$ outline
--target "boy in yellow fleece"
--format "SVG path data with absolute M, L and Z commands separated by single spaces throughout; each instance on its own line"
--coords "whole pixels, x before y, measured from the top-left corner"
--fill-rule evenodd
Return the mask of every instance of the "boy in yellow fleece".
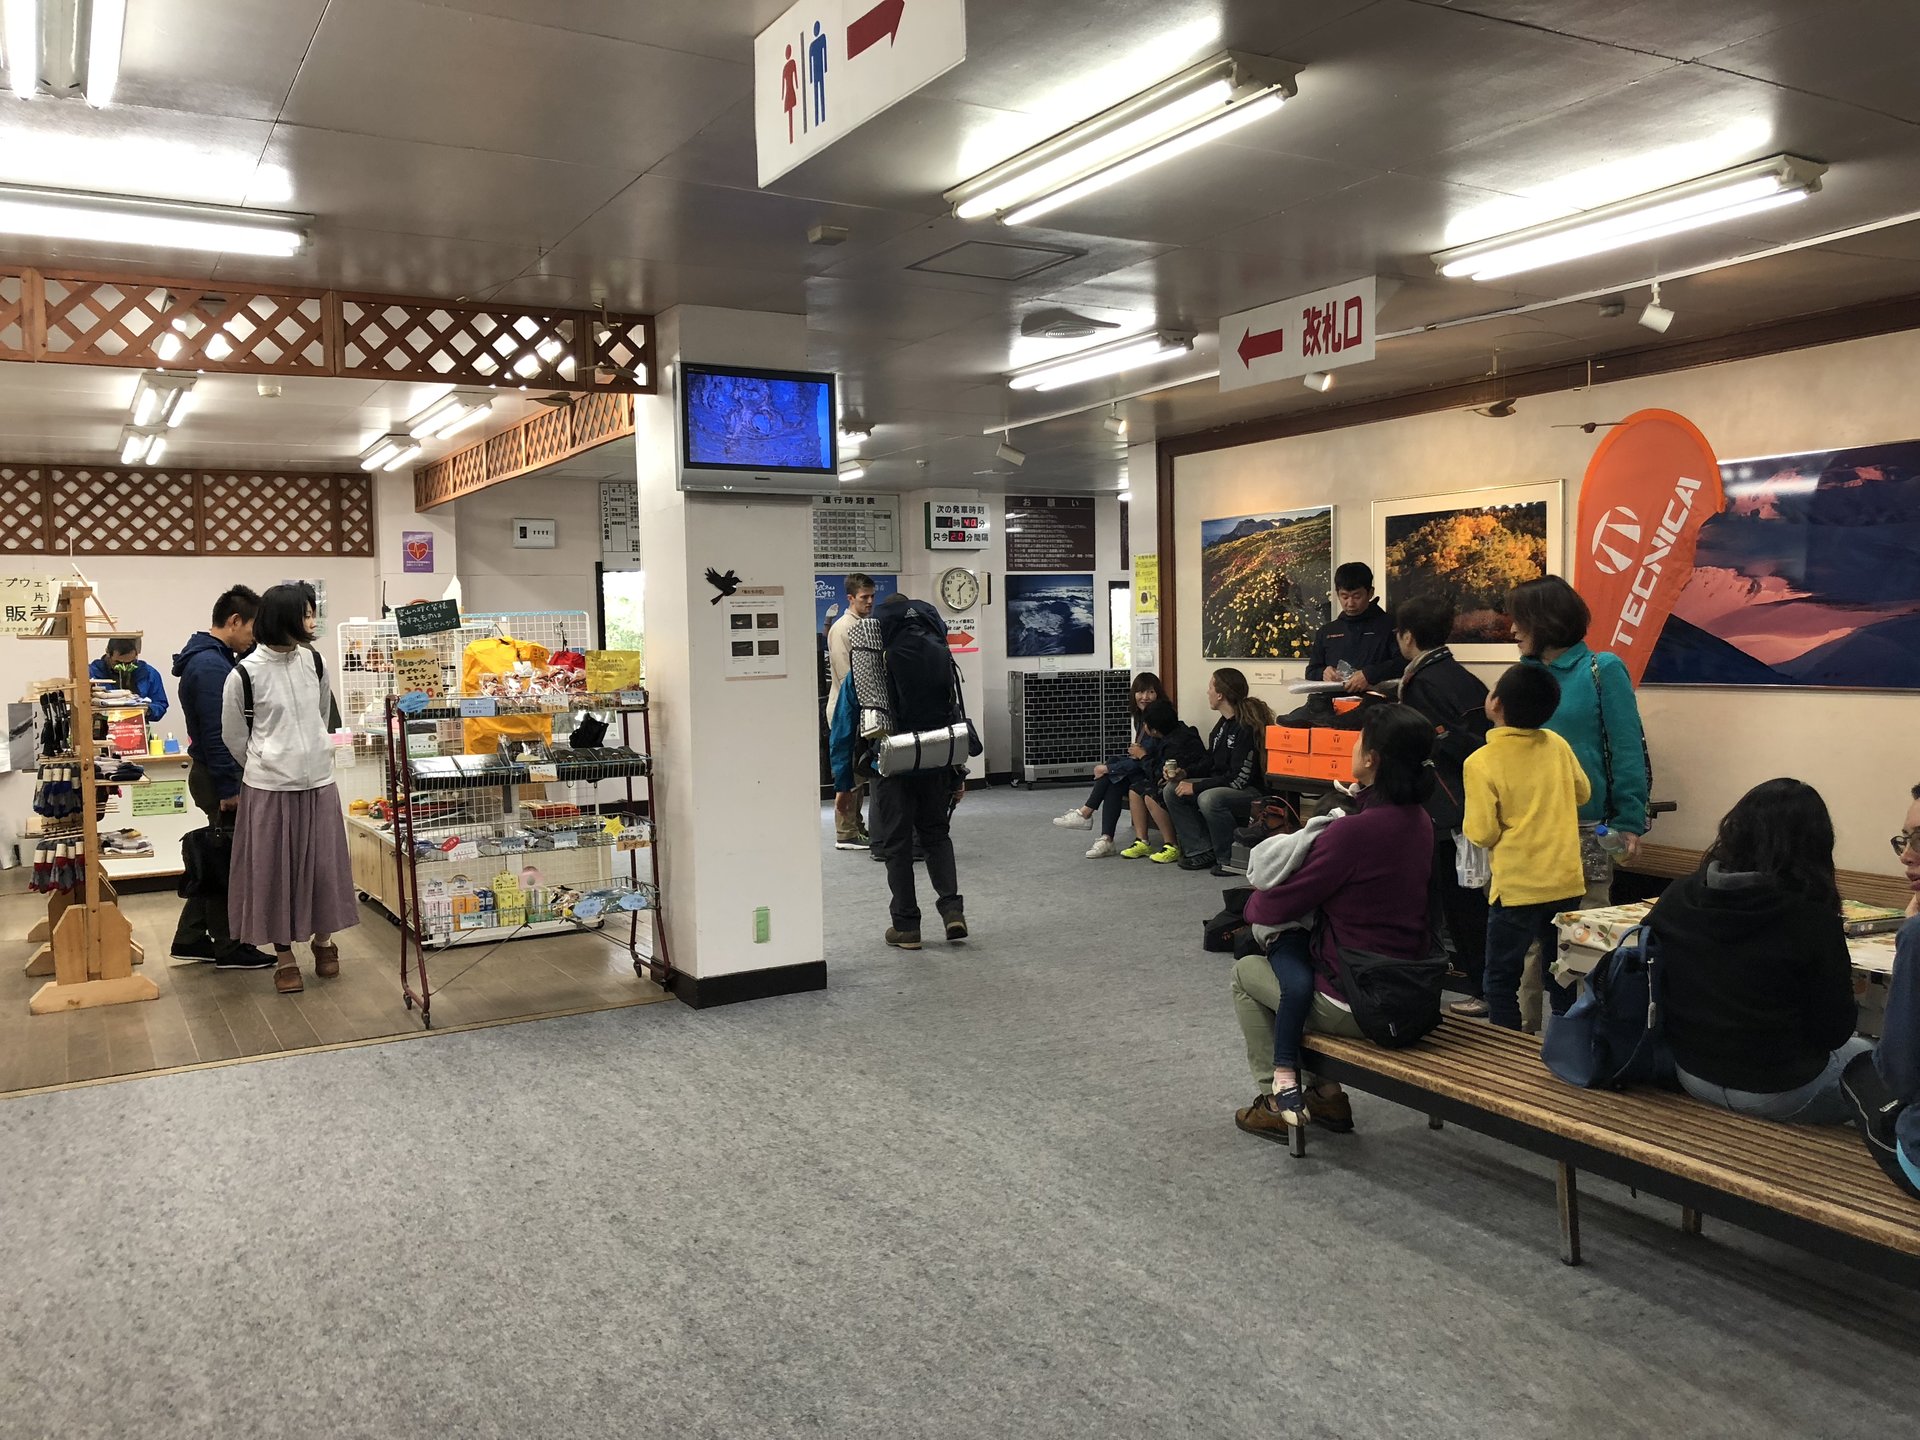
M 1580 850 L 1578 808 L 1590 798 L 1591 786 L 1571 747 L 1556 733 L 1542 728 L 1559 706 L 1559 683 L 1544 666 L 1515 665 L 1501 676 L 1485 707 L 1494 725 L 1485 745 L 1465 760 L 1465 837 L 1490 851 L 1491 877 L 1484 992 L 1492 1024 L 1521 1028 L 1518 990 L 1527 951 L 1535 942 L 1541 946 L 1545 987 L 1554 1014 L 1565 1014 L 1574 993 L 1554 980 L 1550 969 L 1558 949 L 1554 915 L 1578 907 L 1586 888 Z

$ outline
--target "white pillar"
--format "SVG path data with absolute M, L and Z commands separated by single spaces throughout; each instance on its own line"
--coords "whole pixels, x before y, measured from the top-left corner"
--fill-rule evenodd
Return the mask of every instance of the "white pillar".
M 647 679 L 652 705 L 656 823 L 664 885 L 663 912 L 676 995 L 696 1007 L 825 987 L 811 536 L 808 500 L 792 497 L 741 497 L 683 493 L 676 484 L 674 375 L 679 359 L 792 369 L 806 365 L 805 318 L 679 306 L 657 317 L 661 391 L 636 403 L 638 481 L 647 581 L 645 620 Z M 735 572 L 744 586 L 777 586 L 785 591 L 785 677 L 728 679 L 726 616 L 704 574 L 709 569 Z M 756 942 L 756 911 L 768 911 L 767 939 Z
M 901 496 L 902 565 L 898 587 L 903 594 L 932 602 L 952 629 L 962 627 L 975 635 L 978 642 L 973 652 L 954 655 L 961 676 L 968 713 L 987 750 L 969 762 L 968 777 L 981 780 L 988 774 L 992 760 L 1005 769 L 1004 756 L 994 756 L 986 661 L 992 642 L 988 633 L 989 615 L 998 623 L 999 609 L 989 604 L 994 564 L 991 546 L 974 551 L 930 551 L 926 545 L 926 505 L 930 500 L 997 502 L 997 498 L 975 490 L 944 488 L 908 492 Z M 950 611 L 939 596 L 939 578 L 954 567 L 973 571 L 981 582 L 980 598 L 972 610 L 963 614 Z M 990 533 L 998 536 L 1000 506 L 995 502 Z M 997 701 L 1004 710 L 1004 686 Z

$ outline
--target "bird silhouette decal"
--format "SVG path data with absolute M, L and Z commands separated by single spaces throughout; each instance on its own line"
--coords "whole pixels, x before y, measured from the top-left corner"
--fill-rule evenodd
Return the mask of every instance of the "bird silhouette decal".
M 710 599 L 710 604 L 717 605 L 721 599 L 732 596 L 738 589 L 741 583 L 740 579 L 731 568 L 723 574 L 710 567 L 705 572 L 705 579 L 719 592 Z

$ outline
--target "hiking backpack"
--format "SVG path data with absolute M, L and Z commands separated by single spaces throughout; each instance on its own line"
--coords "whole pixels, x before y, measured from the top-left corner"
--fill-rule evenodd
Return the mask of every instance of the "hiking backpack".
M 961 674 L 947 643 L 945 623 L 930 603 L 905 599 L 881 606 L 863 631 L 856 631 L 853 646 L 856 696 L 863 710 L 862 733 L 875 744 L 875 766 L 883 776 L 915 773 L 964 766 L 968 758 L 979 755 L 984 749 L 965 710 Z M 883 711 L 874 729 L 867 728 L 865 711 Z

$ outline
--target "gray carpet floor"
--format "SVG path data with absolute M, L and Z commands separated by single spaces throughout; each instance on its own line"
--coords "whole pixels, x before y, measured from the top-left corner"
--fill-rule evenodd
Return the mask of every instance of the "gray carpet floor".
M 1069 795 L 998 792 L 969 798 L 956 821 L 973 943 L 909 956 L 883 949 L 883 867 L 827 847 L 829 991 L 699 1014 L 667 1004 L 0 1102 L 0 1436 L 776 1436 L 1821 1437 L 1916 1435 L 1920 1303 L 1908 1292 L 1710 1221 L 1704 1242 L 1680 1235 L 1672 1208 L 1596 1184 L 1586 1196 L 1587 1266 L 1558 1264 L 1551 1181 L 1543 1163 L 1362 1096 L 1354 1137 L 1322 1136 L 1305 1162 L 1233 1128 L 1230 1111 L 1251 1093 L 1227 996 L 1227 963 L 1196 944 L 1218 882 L 1141 862 L 1082 860 L 1089 836 L 1048 826 Z

